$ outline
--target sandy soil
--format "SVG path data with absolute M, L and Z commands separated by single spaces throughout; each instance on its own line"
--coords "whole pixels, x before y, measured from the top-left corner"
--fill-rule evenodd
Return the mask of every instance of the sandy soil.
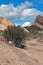
M 0 65 L 43 65 L 43 43 L 40 42 L 35 39 L 31 39 L 33 40 L 27 40 L 25 41 L 27 48 L 25 49 L 16 48 L 15 46 L 7 44 L 5 41 L 0 41 Z

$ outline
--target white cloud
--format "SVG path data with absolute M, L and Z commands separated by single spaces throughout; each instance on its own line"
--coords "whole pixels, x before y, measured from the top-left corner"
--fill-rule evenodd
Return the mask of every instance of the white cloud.
M 31 23 L 29 22 L 25 22 L 22 26 L 22 27 L 31 26 Z
M 1 5 L 1 8 L 3 8 L 7 6 L 8 5 L 3 5 L 5 4 Z
M 17 19 L 21 17 L 21 12 L 25 9 L 32 5 L 32 3 L 27 1 L 24 2 L 26 3 L 21 3 L 21 5 L 17 6 L 18 7 L 14 7 L 12 4 L 6 5 L 2 4 L 0 7 L 0 16 L 9 18 L 10 19 Z
M 41 11 L 34 8 L 30 8 L 32 9 L 25 9 L 21 14 L 22 19 L 30 18 L 30 19 L 34 18 L 38 15 L 43 15 L 43 11 L 42 13 Z
M 43 12 L 40 11 L 34 8 L 28 8 L 33 5 L 31 4 L 33 3 L 26 1 L 24 2 L 26 3 L 20 3 L 22 4 L 16 7 L 11 4 L 7 5 L 3 4 L 0 6 L 0 16 L 8 18 L 11 20 L 12 18 L 12 20 L 15 19 L 13 20 L 20 19 L 36 19 L 34 18 L 38 15 L 43 15 Z

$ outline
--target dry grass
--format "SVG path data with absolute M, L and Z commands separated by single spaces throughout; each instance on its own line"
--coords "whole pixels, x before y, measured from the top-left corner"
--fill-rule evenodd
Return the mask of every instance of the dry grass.
M 32 43 L 28 45 L 34 46 L 37 46 L 37 44 L 34 44 Z

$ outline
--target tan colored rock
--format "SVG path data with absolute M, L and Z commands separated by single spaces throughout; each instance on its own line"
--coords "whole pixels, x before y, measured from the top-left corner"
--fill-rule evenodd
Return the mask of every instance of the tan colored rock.
M 10 22 L 11 21 L 5 18 L 1 17 L 0 17 L 0 30 L 5 30 L 6 29 L 8 25 L 14 25 Z

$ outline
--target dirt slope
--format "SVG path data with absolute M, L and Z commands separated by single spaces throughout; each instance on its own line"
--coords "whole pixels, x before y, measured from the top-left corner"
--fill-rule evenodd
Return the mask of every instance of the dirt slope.
M 33 42 L 33 40 L 28 41 L 27 39 L 25 42 L 27 47 L 28 48 L 24 49 L 17 48 L 13 46 L 6 44 L 8 43 L 4 41 L 0 41 L 0 65 L 43 65 L 43 44 L 41 43 L 40 45 L 40 41 L 39 43 L 35 38 Z

